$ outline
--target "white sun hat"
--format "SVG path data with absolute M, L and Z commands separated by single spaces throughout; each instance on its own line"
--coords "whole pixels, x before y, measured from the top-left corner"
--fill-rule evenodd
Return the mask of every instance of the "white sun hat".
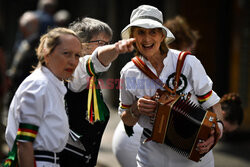
M 131 27 L 135 26 L 136 27 L 140 27 L 148 29 L 157 28 L 162 28 L 163 31 L 166 36 L 165 40 L 166 44 L 168 44 L 172 42 L 175 38 L 171 31 L 163 25 L 163 19 L 162 12 L 160 11 L 155 7 L 148 5 L 142 5 L 137 8 L 133 10 L 130 19 L 130 24 L 128 25 L 122 30 L 121 35 L 122 39 L 126 39 L 130 38 L 131 28 Z

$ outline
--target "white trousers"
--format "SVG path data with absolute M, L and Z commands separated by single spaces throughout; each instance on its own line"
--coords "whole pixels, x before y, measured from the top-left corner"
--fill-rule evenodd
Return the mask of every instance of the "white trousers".
M 188 158 L 181 155 L 175 151 L 173 150 L 168 146 L 164 144 L 160 144 L 152 141 L 149 141 L 145 143 L 141 143 L 147 138 L 143 135 L 142 134 L 140 149 L 139 147 L 137 158 L 137 167 L 214 167 L 214 159 L 212 151 L 208 152 L 204 157 L 202 157 L 200 162 L 196 162 L 188 159 Z
M 42 161 L 36 161 L 36 166 L 39 167 L 60 167 L 60 165 L 55 163 L 48 162 Z
M 125 131 L 124 126 L 122 121 L 120 121 L 114 133 L 112 143 L 112 150 L 118 161 L 121 166 L 122 167 L 136 167 L 136 157 L 138 149 L 140 145 L 140 140 L 143 129 L 144 128 L 140 127 L 137 123 L 133 128 L 134 132 L 133 136 L 129 137 L 127 135 Z

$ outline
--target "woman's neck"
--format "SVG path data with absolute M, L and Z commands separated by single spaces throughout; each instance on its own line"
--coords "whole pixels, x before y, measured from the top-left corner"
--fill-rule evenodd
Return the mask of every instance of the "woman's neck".
M 148 58 L 148 60 L 152 65 L 155 69 L 157 73 L 157 76 L 159 76 L 164 66 L 163 61 L 166 57 L 167 55 L 168 54 L 161 55 L 163 54 L 158 54 L 156 55 L 155 55 L 151 57 Z

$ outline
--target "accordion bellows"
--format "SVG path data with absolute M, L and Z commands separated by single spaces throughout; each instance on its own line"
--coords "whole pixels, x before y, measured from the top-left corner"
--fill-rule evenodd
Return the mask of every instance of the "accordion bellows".
M 217 126 L 216 118 L 216 114 L 212 112 L 203 109 L 186 98 L 187 97 L 176 95 L 177 96 L 172 96 L 158 89 L 156 96 L 156 100 L 158 101 L 158 111 L 157 111 L 153 128 L 151 139 L 156 142 L 160 143 L 165 144 L 184 156 L 194 161 L 198 162 L 203 155 L 202 155 L 196 150 L 196 146 L 199 140 L 207 140 L 210 134 L 211 130 Z

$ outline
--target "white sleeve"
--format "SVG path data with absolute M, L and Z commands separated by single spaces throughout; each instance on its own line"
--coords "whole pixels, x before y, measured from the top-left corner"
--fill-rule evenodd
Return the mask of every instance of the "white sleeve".
M 88 60 L 91 56 L 91 60 L 93 64 L 94 70 L 96 74 L 98 73 L 107 71 L 110 68 L 111 64 L 111 63 L 106 67 L 101 64 L 97 57 L 98 53 L 98 48 L 91 54 L 93 55 L 87 55 L 83 57 L 80 58 L 79 63 L 73 75 L 73 80 L 69 82 L 68 86 L 70 90 L 74 91 L 75 92 L 79 92 L 87 88 L 90 77 L 87 71 L 86 66 L 88 62 Z
M 217 103 L 220 99 L 216 93 L 212 90 L 213 83 L 209 76 L 207 75 L 205 70 L 203 66 L 199 60 L 194 56 L 189 56 L 190 60 L 191 59 L 190 63 L 191 75 L 191 79 L 192 85 L 194 89 L 195 94 L 198 98 L 199 101 L 199 97 L 202 98 L 203 98 L 203 100 L 201 104 L 203 108 L 208 108 L 212 106 Z
M 110 68 L 111 64 L 111 63 L 107 66 L 106 67 L 102 65 L 100 61 L 99 61 L 97 57 L 98 55 L 98 49 L 100 48 L 95 49 L 95 50 L 91 56 L 92 56 L 92 62 L 94 66 L 95 73 L 105 72 L 106 71 Z
M 121 71 L 121 75 L 120 79 L 121 85 L 119 91 L 120 89 L 119 95 L 120 105 L 119 103 L 118 114 L 120 115 L 126 108 L 126 106 L 131 106 L 135 100 L 136 99 L 131 92 L 128 91 L 126 83 L 126 72 Z
M 45 100 L 46 89 L 47 91 L 46 83 L 43 83 L 35 81 L 31 83 L 30 83 L 26 85 L 26 84 L 22 86 L 23 89 L 18 96 L 18 101 L 16 107 L 16 108 L 18 115 L 18 121 L 22 123 L 26 123 L 38 126 L 38 128 L 40 124 L 42 119 L 43 119 L 43 116 L 45 108 L 45 104 L 46 98 Z
M 220 97 L 216 94 L 217 93 L 212 90 L 212 92 L 211 97 L 207 99 L 204 103 L 201 104 L 204 109 L 207 109 L 214 105 L 220 101 Z

